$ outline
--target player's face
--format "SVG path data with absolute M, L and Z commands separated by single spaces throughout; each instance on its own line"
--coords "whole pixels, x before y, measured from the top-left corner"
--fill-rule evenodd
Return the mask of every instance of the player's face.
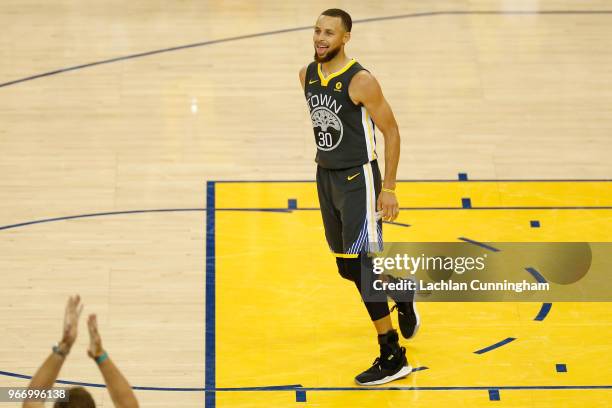
M 349 34 L 345 31 L 340 18 L 321 15 L 318 19 L 314 28 L 313 41 L 315 52 L 314 57 L 315 61 L 322 63 L 332 60 L 338 53 L 348 39 Z

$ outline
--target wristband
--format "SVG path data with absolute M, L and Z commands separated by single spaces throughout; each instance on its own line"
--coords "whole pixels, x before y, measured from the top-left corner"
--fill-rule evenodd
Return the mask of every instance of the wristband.
M 68 351 L 62 349 L 60 344 L 57 344 L 52 347 L 52 349 L 53 353 L 58 355 L 63 358 L 66 358 L 67 354 L 68 356 Z
M 395 194 L 395 190 L 392 189 L 382 188 L 382 191 L 385 192 L 391 193 Z
M 108 359 L 108 353 L 105 351 L 103 354 L 95 358 L 96 363 L 99 365 L 103 362 Z

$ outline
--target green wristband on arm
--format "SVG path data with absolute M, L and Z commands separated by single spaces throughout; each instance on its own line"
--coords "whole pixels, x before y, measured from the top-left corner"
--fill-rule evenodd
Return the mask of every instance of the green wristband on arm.
M 105 351 L 103 354 L 95 358 L 96 363 L 99 365 L 103 362 L 108 359 L 108 353 Z

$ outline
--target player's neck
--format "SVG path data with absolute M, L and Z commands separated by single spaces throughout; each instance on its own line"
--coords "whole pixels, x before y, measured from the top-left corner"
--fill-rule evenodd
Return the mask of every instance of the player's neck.
M 331 60 L 327 62 L 321 64 L 321 68 L 325 77 L 343 68 L 351 59 L 347 57 L 343 50 L 342 50 Z

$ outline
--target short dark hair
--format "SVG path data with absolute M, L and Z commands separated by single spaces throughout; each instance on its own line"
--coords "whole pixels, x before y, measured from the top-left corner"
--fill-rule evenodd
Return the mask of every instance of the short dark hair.
M 320 14 L 331 17 L 339 17 L 342 21 L 342 23 L 344 27 L 347 32 L 351 32 L 352 26 L 352 21 L 351 17 L 346 11 L 339 9 L 335 8 L 330 9 L 326 10 Z
M 96 406 L 94 401 L 90 393 L 82 387 L 74 387 L 69 389 L 69 401 L 65 402 L 57 402 L 54 404 L 54 408 L 95 408 Z

